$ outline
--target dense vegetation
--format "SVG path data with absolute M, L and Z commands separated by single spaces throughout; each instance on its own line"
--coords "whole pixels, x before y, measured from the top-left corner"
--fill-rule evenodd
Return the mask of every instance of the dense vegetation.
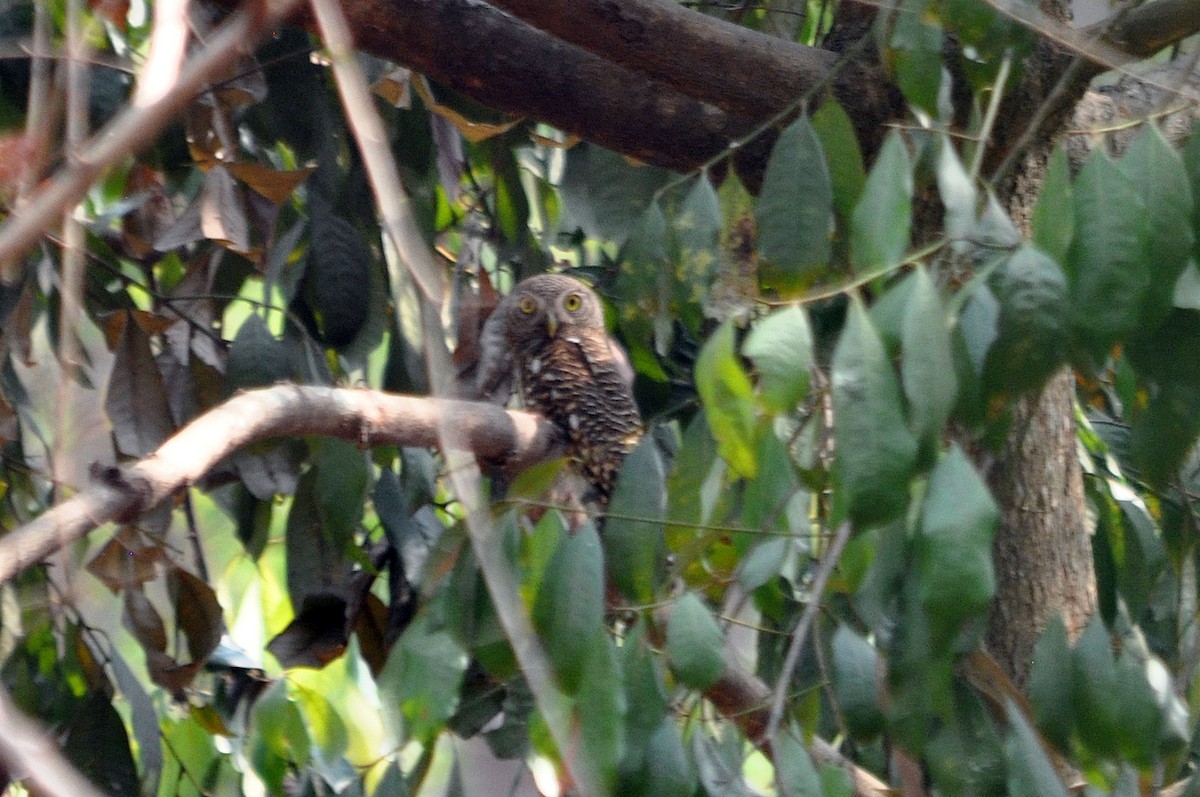
M 0 61 L 0 445 L 0 781 L 14 793 L 78 794 L 21 749 L 27 730 L 3 708 L 15 703 L 103 793 L 167 795 L 523 793 L 574 789 L 585 795 L 871 794 L 1024 795 L 1197 793 L 1197 439 L 1200 427 L 1200 134 L 1167 137 L 1158 122 L 1189 109 L 1192 95 L 1157 77 L 1164 103 L 1140 116 L 1124 144 L 1067 155 L 1061 98 L 1044 98 L 1029 118 L 1009 103 L 1054 50 L 1060 84 L 1081 93 L 1097 61 L 1137 72 L 1102 26 L 1082 39 L 1030 6 L 1007 14 L 980 2 L 904 0 L 834 48 L 857 5 L 816 2 L 700 12 L 829 53 L 834 73 L 862 60 L 879 69 L 904 115 L 864 136 L 856 96 L 836 82 L 806 87 L 719 152 L 616 152 L 506 108 L 488 109 L 464 90 L 343 47 L 335 4 L 317 2 L 311 27 L 275 27 L 251 56 L 216 58 L 211 82 L 141 95 L 170 43 L 145 4 L 54 2 L 0 8 L 0 33 L 45 44 L 54 57 Z M 553 268 L 594 283 L 636 371 L 635 394 L 652 432 L 626 462 L 606 514 L 587 520 L 547 496 L 562 467 L 545 424 L 484 405 L 390 401 L 372 391 L 439 396 L 477 356 L 481 321 L 516 280 Z M 996 594 L 1007 501 L 1037 503 L 1036 486 L 998 496 L 994 479 L 1032 428 L 1033 401 L 1068 368 L 1077 388 L 1068 447 L 1043 457 L 1083 484 L 1087 527 L 1089 588 L 1072 599 L 1095 616 L 1023 617 Z M 225 47 L 219 20 L 193 9 L 197 59 Z M 1031 656 L 996 649 L 988 618 L 1038 639 Z M 137 148 L 84 132 L 151 130 Z M 151 128 L 161 96 L 179 113 Z M 1191 33 L 1182 13 L 1161 49 Z M 1036 190 L 1024 206 L 1015 184 L 1030 174 Z

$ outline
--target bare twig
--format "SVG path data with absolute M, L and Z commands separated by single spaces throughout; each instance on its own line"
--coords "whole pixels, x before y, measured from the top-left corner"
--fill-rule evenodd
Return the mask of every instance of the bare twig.
M 427 372 L 435 395 L 444 394 L 454 376 L 439 315 L 445 299 L 445 275 L 437 266 L 417 224 L 368 87 L 355 56 L 349 25 L 339 4 L 332 0 L 312 0 L 311 4 L 324 43 L 329 50 L 340 95 L 366 167 L 386 233 L 422 294 L 421 310 Z M 438 435 L 447 454 L 448 473 L 456 495 L 465 508 L 469 537 L 496 612 L 539 709 L 581 795 L 588 797 L 604 794 L 599 773 L 573 737 L 569 704 L 555 684 L 548 658 L 538 638 L 506 563 L 506 557 L 482 494 L 478 468 L 470 458 L 453 450 L 460 447 L 461 430 L 453 423 L 443 423 Z M 389 269 L 394 300 L 398 310 L 403 281 L 397 269 Z
M 157 102 L 141 107 L 129 106 L 93 136 L 58 173 L 0 228 L 0 278 L 10 282 L 19 273 L 12 264 L 49 228 L 65 209 L 80 200 L 94 181 L 116 161 L 147 146 L 172 119 L 212 80 L 218 77 L 248 51 L 262 34 L 291 10 L 297 0 L 267 0 L 247 4 L 222 27 L 209 46 L 187 64 L 175 86 Z
M 478 456 L 516 470 L 559 453 L 558 428 L 539 417 L 482 403 L 401 396 L 377 391 L 284 385 L 244 392 L 202 415 L 165 442 L 157 451 L 127 468 L 103 471 L 88 487 L 22 527 L 0 537 L 0 584 L 105 522 L 136 518 L 200 479 L 219 461 L 243 446 L 269 438 L 324 435 L 355 441 L 364 447 L 387 444 L 424 447 L 437 445 L 443 424 L 460 430 L 456 441 Z
M 139 73 L 138 83 L 133 102 L 134 106 L 148 106 L 163 98 L 177 82 L 185 59 L 189 31 L 188 24 L 188 0 L 155 0 L 153 11 L 153 30 L 147 59 Z
M 36 786 L 36 792 L 47 797 L 105 797 L 102 793 L 79 773 L 63 756 L 59 748 L 36 723 L 20 712 L 12 702 L 6 690 L 0 688 L 0 760 L 7 764 L 10 772 Z
M 763 735 L 767 742 L 772 741 L 777 733 L 787 699 L 789 686 L 809 629 L 820 608 L 825 588 L 847 542 L 852 528 L 850 522 L 844 522 L 837 530 L 832 542 L 819 564 L 810 589 L 809 600 L 795 628 L 775 690 L 769 718 Z

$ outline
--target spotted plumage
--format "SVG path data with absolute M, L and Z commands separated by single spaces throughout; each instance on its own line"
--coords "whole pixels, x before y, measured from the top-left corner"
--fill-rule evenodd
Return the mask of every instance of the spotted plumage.
M 506 401 L 514 375 L 526 407 L 545 416 L 563 430 L 568 441 L 568 453 L 595 492 L 595 498 L 602 503 L 609 499 L 623 458 L 635 447 L 644 432 L 631 390 L 632 372 L 622 349 L 605 332 L 601 300 L 583 282 L 561 275 L 542 275 L 523 280 L 498 306 L 485 326 L 481 338 L 481 357 L 475 392 L 480 397 Z

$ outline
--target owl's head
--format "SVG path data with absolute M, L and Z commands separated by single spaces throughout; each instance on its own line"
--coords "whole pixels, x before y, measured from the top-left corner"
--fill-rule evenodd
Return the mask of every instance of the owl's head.
M 576 279 L 567 276 L 546 274 L 532 277 L 517 284 L 506 301 L 508 315 L 506 327 L 510 343 L 524 345 L 586 330 L 604 330 L 603 310 L 599 298 L 588 286 Z

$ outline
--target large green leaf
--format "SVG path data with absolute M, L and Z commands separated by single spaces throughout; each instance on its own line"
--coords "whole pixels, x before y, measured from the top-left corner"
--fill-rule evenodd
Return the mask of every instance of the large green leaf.
M 1118 755 L 1122 720 L 1119 701 L 1115 698 L 1118 693 L 1116 670 L 1109 633 L 1099 617 L 1094 617 L 1076 644 L 1072 657 L 1073 672 L 1072 685 L 1072 697 L 1077 735 L 1093 755 L 1105 757 Z
M 1050 619 L 1035 645 L 1028 684 L 1028 693 L 1032 705 L 1034 719 L 1043 735 L 1060 749 L 1067 749 L 1073 721 L 1073 705 L 1071 700 L 1073 671 L 1070 648 L 1065 625 L 1060 615 L 1055 613 Z
M 999 512 L 986 486 L 960 448 L 956 444 L 931 472 L 914 547 L 920 601 L 928 616 L 934 644 L 940 646 L 950 643 L 966 621 L 983 616 L 996 589 L 992 561 L 992 540 L 999 517 Z
M 908 482 L 916 463 L 917 443 L 904 416 L 900 387 L 890 360 L 860 300 L 856 297 L 852 300 L 845 328 L 834 351 L 831 377 L 835 418 L 836 468 L 841 488 L 845 491 L 850 514 L 859 523 L 870 524 L 883 522 L 902 513 L 908 502 Z
M 724 640 L 721 631 L 711 613 L 695 593 L 689 592 L 677 601 L 671 612 L 668 623 L 666 652 L 672 668 L 681 682 L 695 689 L 704 690 L 713 685 L 723 674 L 725 666 L 723 652 Z
M 976 225 L 977 218 L 978 192 L 964 168 L 952 141 L 948 135 L 943 135 L 938 142 L 938 159 L 936 173 L 939 195 L 945 210 L 943 225 L 945 234 L 951 241 L 951 246 L 957 251 L 967 251 L 972 245 L 968 239 Z
M 1166 141 L 1156 125 L 1148 124 L 1120 161 L 1121 170 L 1131 179 L 1144 203 L 1148 216 L 1148 257 L 1149 285 L 1142 311 L 1142 326 L 1153 327 L 1164 318 L 1172 307 L 1175 283 L 1191 258 L 1195 237 L 1192 223 L 1193 197 L 1183 160 L 1173 146 Z
M 1053 152 L 1047 164 L 1046 177 L 1033 212 L 1031 223 L 1033 243 L 1059 263 L 1065 263 L 1074 232 L 1075 216 L 1066 149 L 1060 144 Z
M 599 538 L 594 526 L 587 522 L 582 528 L 564 537 L 547 564 L 533 607 L 533 621 L 543 640 L 547 653 L 565 691 L 571 695 L 577 691 L 597 632 L 603 628 L 604 564 Z
M 446 630 L 435 629 L 430 613 L 423 613 L 409 626 L 393 646 L 378 680 L 383 699 L 390 704 L 398 706 L 404 718 L 408 737 L 427 744 L 432 742 L 458 708 L 460 690 L 468 662 L 466 652 Z
M 900 264 L 904 256 L 910 239 L 913 184 L 912 165 L 903 139 L 894 132 L 887 138 L 868 176 L 866 185 L 854 211 L 851 228 L 851 253 L 854 266 L 859 270 Z
M 1008 765 L 1008 793 L 1014 797 L 1067 797 L 1067 792 L 1033 729 L 1029 725 L 1019 709 L 1010 699 L 1005 705 L 1010 727 L 1009 737 L 1006 746 Z
M 866 742 L 877 736 L 883 728 L 884 719 L 879 706 L 880 663 L 878 654 L 872 645 L 846 625 L 840 625 L 835 633 L 832 641 L 834 694 L 847 726 L 856 739 Z
M 826 157 L 831 183 L 833 204 L 842 219 L 849 220 L 864 189 L 866 173 L 857 136 L 850 118 L 833 97 L 828 97 L 812 117 L 811 124 L 819 139 Z
M 955 374 L 947 316 L 936 287 L 922 265 L 913 273 L 913 284 L 902 323 L 902 342 L 901 381 L 908 404 L 909 423 L 925 455 L 931 458 L 940 446 L 942 428 L 955 403 L 957 395 L 957 379 Z
M 927 12 L 931 0 L 902 0 L 896 15 L 889 47 L 890 60 L 894 68 L 897 81 L 907 100 L 931 116 L 938 116 L 937 100 L 943 72 L 942 51 L 944 32 L 935 15 Z
M 769 412 L 783 413 L 792 411 L 807 393 L 811 376 L 810 370 L 813 356 L 812 337 L 806 313 L 801 306 L 791 306 L 770 314 L 757 322 L 744 342 L 742 349 L 743 354 L 752 361 L 759 379 L 759 395 L 762 403 Z
M 560 192 L 567 212 L 588 236 L 612 240 L 620 245 L 629 237 L 658 190 L 670 180 L 671 174 L 665 170 L 649 166 L 641 167 L 632 165 L 621 155 L 594 145 L 584 143 L 568 148 Z
M 667 500 L 665 471 L 655 440 L 647 435 L 624 462 L 610 503 L 604 530 L 603 541 L 610 579 L 624 596 L 633 602 L 646 603 L 652 601 L 665 554 L 663 540 L 663 524 Z
M 756 420 L 753 385 L 737 358 L 735 343 L 735 328 L 732 321 L 725 321 L 709 339 L 701 350 L 695 366 L 696 385 L 705 409 L 707 418 L 721 454 L 734 471 L 745 477 L 753 477 L 757 471 L 757 461 L 755 456 Z
M 618 765 L 624 755 L 625 737 L 625 717 L 627 701 L 621 680 L 615 650 L 606 630 L 601 626 L 594 629 L 584 661 L 575 707 L 579 721 L 580 747 L 603 784 L 610 789 L 616 784 Z
M 776 783 L 781 797 L 822 797 L 821 783 L 809 753 L 799 741 L 799 729 L 795 727 L 783 727 L 773 742 L 774 761 L 776 768 Z
M 1039 389 L 1067 358 L 1070 304 L 1066 281 L 1058 264 L 1038 249 L 1027 244 L 1022 246 L 996 268 L 987 282 L 997 306 L 993 339 L 987 348 L 983 366 L 983 388 L 990 395 L 1013 395 Z
M 759 276 L 764 285 L 785 293 L 799 288 L 827 266 L 831 254 L 832 198 L 831 180 L 821 143 L 806 116 L 801 116 L 782 132 L 775 144 L 767 164 L 755 212 L 758 230 Z
M 1102 345 L 1136 331 L 1150 284 L 1151 272 L 1147 244 L 1150 226 L 1144 202 L 1135 184 L 1109 157 L 1101 147 L 1087 160 L 1074 185 L 1075 209 L 1075 230 L 1067 258 L 1074 327 L 1087 341 Z

